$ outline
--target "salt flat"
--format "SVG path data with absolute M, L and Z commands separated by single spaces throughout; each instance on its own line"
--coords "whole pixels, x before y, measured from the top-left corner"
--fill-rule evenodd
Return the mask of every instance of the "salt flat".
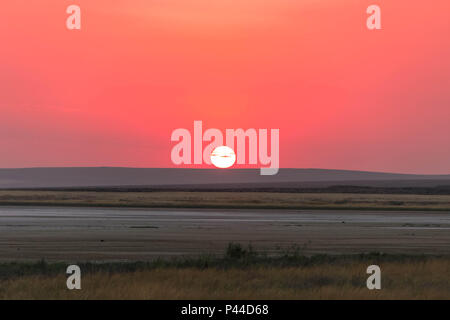
M 239 242 L 245 245 L 251 243 L 254 248 L 270 253 L 280 249 L 286 250 L 295 246 L 305 254 L 322 253 L 354 253 L 380 251 L 389 253 L 428 254 L 450 254 L 450 212 L 417 211 L 413 212 L 338 210 L 255 210 L 166 209 L 108 208 L 43 207 L 14 206 L 10 207 L 0 207 L 0 261 L 45 259 L 51 261 L 104 261 L 147 260 L 161 257 L 210 253 L 221 254 L 229 242 Z

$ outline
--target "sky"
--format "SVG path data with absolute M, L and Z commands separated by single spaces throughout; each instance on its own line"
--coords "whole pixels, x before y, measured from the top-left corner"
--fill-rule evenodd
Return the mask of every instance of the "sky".
M 280 130 L 280 166 L 295 168 L 322 168 L 432 174 L 450 174 L 450 4 L 449 0 L 435 0 L 426 3 L 418 0 L 188 0 L 14 0 L 0 4 L 0 167 L 104 166 L 175 167 L 169 156 L 174 143 L 170 141 L 172 131 L 178 128 L 192 129 L 194 120 L 202 120 L 204 128 L 263 128 Z M 381 9 L 382 30 L 367 30 L 367 6 L 377 4 Z M 81 30 L 68 30 L 66 9 L 71 3 L 81 7 Z

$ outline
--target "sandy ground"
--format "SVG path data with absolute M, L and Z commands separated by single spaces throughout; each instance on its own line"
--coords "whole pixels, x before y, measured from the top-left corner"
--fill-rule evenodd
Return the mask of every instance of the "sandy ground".
M 297 211 L 277 210 L 207 210 L 107 208 L 35 207 L 0 207 L 0 261 L 45 259 L 49 261 L 98 261 L 143 260 L 169 256 L 211 253 L 222 254 L 228 242 L 239 242 L 245 245 L 250 243 L 258 250 L 269 251 L 297 247 L 306 254 L 319 253 L 353 253 L 377 251 L 391 253 L 403 253 L 450 254 L 450 212 L 412 212 L 305 210 Z

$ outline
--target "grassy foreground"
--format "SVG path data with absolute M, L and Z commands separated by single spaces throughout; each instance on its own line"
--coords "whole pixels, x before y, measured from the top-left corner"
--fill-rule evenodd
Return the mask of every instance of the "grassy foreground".
M 321 193 L 284 193 L 262 192 L 108 192 L 86 191 L 48 191 L 26 190 L 2 190 L 0 194 L 0 205 L 38 205 L 71 206 L 127 207 L 192 208 L 224 208 L 263 209 L 358 209 L 383 210 L 450 210 L 450 195 L 382 194 Z
M 18 264 L 12 263 L 0 265 L 0 299 L 450 299 L 450 257 L 411 256 L 374 254 L 341 256 L 320 256 L 306 257 L 295 253 L 288 253 L 275 257 L 264 256 L 231 244 L 223 258 L 211 257 L 188 258 L 140 263 L 79 264 L 82 271 L 82 289 L 70 291 L 66 287 L 65 263 L 48 264 L 44 262 L 32 264 Z M 381 277 L 382 289 L 371 291 L 366 288 L 366 268 L 372 264 L 379 265 L 382 273 Z

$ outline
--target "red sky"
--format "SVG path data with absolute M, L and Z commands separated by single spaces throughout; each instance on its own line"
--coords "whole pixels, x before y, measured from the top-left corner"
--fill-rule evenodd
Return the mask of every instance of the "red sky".
M 280 167 L 306 167 L 418 173 L 450 173 L 450 2 L 446 0 L 421 1 L 417 0 L 239 0 L 17 0 L 1 2 L 0 12 L 0 167 L 61 166 L 107 166 L 170 167 L 171 131 L 177 128 L 192 128 L 193 120 L 202 120 L 206 128 L 280 128 Z M 82 31 L 66 30 L 66 6 L 77 3 L 82 9 Z M 366 7 L 377 3 L 382 9 L 382 30 L 370 31 L 366 28 Z

